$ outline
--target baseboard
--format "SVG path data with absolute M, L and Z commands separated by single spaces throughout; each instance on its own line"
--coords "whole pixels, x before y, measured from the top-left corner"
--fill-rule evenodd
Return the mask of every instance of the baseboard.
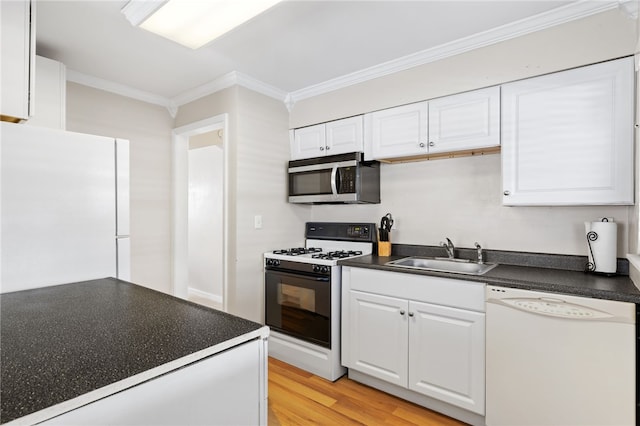
M 200 298 L 220 305 L 222 304 L 223 300 L 222 296 L 207 292 L 190 287 L 187 290 L 187 298 L 194 297 Z

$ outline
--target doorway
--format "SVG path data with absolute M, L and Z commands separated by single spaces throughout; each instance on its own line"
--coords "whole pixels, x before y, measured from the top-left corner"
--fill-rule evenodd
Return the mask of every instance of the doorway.
M 227 115 L 225 114 L 173 129 L 173 192 L 174 197 L 173 214 L 173 275 L 172 279 L 173 295 L 222 310 L 227 311 L 227 246 L 228 242 L 227 221 L 228 214 L 227 191 L 228 150 L 227 145 Z

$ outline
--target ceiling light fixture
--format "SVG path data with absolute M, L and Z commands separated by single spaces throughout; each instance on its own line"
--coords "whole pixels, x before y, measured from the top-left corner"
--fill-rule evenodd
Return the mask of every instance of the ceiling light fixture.
M 120 10 L 134 26 L 138 26 L 193 49 L 197 49 L 247 21 L 283 0 L 131 0 Z

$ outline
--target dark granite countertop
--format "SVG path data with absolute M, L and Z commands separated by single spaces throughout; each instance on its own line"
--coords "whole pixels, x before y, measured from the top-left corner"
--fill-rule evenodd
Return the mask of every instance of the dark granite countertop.
M 536 266 L 529 266 L 501 264 L 481 276 L 455 273 L 415 270 L 390 266 L 386 266 L 384 263 L 411 255 L 406 254 L 383 257 L 372 255 L 338 261 L 340 265 L 414 274 L 460 279 L 507 287 L 549 292 L 636 303 L 640 303 L 640 291 L 627 275 L 606 276 L 578 271 L 548 268 Z
M 247 340 L 257 338 L 251 333 L 263 329 L 262 325 L 140 286 L 112 278 L 89 281 L 2 294 L 0 298 L 0 365 L 1 369 L 0 402 L 1 406 L 0 423 L 5 423 L 121 381 L 135 375 L 201 352 L 208 356 L 205 349 L 220 346 L 232 339 L 241 340 L 241 336 L 250 336 Z

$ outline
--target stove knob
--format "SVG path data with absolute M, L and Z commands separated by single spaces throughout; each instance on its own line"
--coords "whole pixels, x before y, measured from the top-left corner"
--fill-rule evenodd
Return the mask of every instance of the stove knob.
M 273 259 L 273 266 L 280 266 L 280 260 L 276 259 Z
M 320 266 L 318 265 L 313 265 L 312 269 L 314 273 L 316 273 L 320 272 Z
M 325 274 L 329 272 L 329 267 L 327 266 L 321 266 L 320 268 L 320 272 Z

